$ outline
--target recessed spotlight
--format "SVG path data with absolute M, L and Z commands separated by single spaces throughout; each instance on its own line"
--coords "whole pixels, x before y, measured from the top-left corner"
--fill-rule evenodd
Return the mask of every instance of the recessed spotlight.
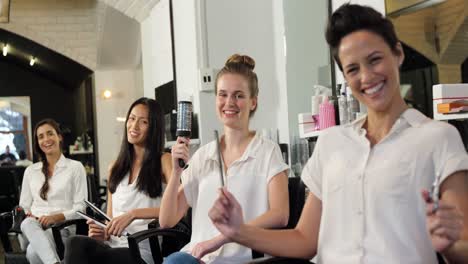
M 3 55 L 3 56 L 7 56 L 8 52 L 8 44 L 4 44 L 2 49 Z
M 110 99 L 112 96 L 112 92 L 109 90 L 107 89 L 103 91 L 102 95 L 104 99 Z
M 29 65 L 30 63 L 30 66 L 34 66 L 35 62 L 36 62 L 36 58 L 35 57 L 31 57 L 30 61 Z

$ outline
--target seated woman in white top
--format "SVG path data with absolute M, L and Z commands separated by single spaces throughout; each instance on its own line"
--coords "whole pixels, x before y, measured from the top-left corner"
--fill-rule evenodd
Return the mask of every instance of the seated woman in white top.
M 69 219 L 76 218 L 76 211 L 83 209 L 83 200 L 87 198 L 86 171 L 80 162 L 68 159 L 63 156 L 61 149 L 63 138 L 58 123 L 51 119 L 44 119 L 37 124 L 34 131 L 34 148 L 41 161 L 30 166 L 25 170 L 19 205 L 23 207 L 28 217 L 21 224 L 22 234 L 20 238 L 20 246 L 26 250 L 26 256 L 30 263 L 59 263 L 60 259 L 57 254 L 51 229 L 44 229 L 49 225 Z M 70 230 L 64 229 L 61 234 L 64 238 L 70 236 Z
M 449 263 L 468 263 L 468 156 L 456 129 L 447 123 L 431 120 L 415 109 L 409 109 L 400 95 L 399 66 L 403 63 L 404 57 L 402 46 L 398 40 L 391 22 L 372 8 L 358 5 L 344 4 L 330 18 L 326 36 L 337 63 L 356 98 L 368 107 L 368 115 L 349 124 L 325 130 L 319 138 L 312 157 L 303 170 L 302 179 L 311 190 L 299 222 L 294 230 L 275 231 L 258 229 L 242 224 L 242 208 L 226 190 L 209 213 L 211 218 L 222 233 L 236 241 L 272 255 L 307 258 L 317 255 L 317 263 L 437 263 L 436 252 L 440 252 Z M 440 196 L 430 196 L 428 191 L 434 182 L 440 190 Z
M 65 263 L 131 263 L 132 259 L 128 247 L 127 237 L 121 234 L 125 231 L 131 234 L 147 229 L 149 223 L 159 216 L 160 199 L 164 189 L 164 185 L 169 179 L 172 172 L 171 155 L 163 152 L 165 139 L 164 132 L 164 120 L 161 107 L 155 100 L 143 97 L 135 101 L 130 107 L 127 114 L 125 133 L 123 138 L 119 155 L 111 168 L 108 183 L 108 193 L 107 215 L 112 218 L 105 229 L 89 221 L 89 237 L 83 236 L 73 236 L 66 242 Z M 148 240 L 144 240 L 140 245 L 140 252 L 145 262 L 153 263 L 152 257 Z
M 289 212 L 287 170 L 287 166 L 284 162 L 277 144 L 249 130 L 249 121 L 257 107 L 258 83 L 254 70 L 255 63 L 252 58 L 235 54 L 228 59 L 224 67 L 218 74 L 216 80 L 216 112 L 224 127 L 224 134 L 221 138 L 220 146 L 222 155 L 222 165 L 224 169 L 226 186 L 241 202 L 246 209 L 245 218 L 250 224 L 267 228 L 282 227 L 287 224 Z M 164 263 L 198 263 L 199 259 L 207 263 L 239 263 L 251 259 L 251 250 L 232 242 L 219 233 L 208 218 L 208 210 L 216 199 L 221 184 L 216 142 L 212 142 L 200 148 L 188 162 L 189 166 L 185 171 L 178 166 L 178 160 L 183 159 L 186 163 L 189 158 L 188 146 L 189 140 L 185 138 L 177 138 L 178 143 L 172 149 L 174 171 L 162 199 L 159 223 L 164 227 L 172 227 L 183 217 L 189 207 L 192 207 L 192 234 L 190 243 L 180 252 L 171 254 Z

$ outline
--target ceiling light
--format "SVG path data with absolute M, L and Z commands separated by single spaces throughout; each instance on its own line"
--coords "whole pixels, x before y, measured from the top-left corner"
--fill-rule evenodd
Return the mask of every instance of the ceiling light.
M 112 96 L 112 92 L 109 90 L 107 89 L 103 91 L 102 96 L 104 99 L 110 99 Z
M 2 49 L 3 55 L 3 56 L 7 56 L 8 52 L 8 44 L 4 44 Z
M 35 57 L 31 57 L 30 62 L 30 66 L 34 66 L 35 62 L 36 62 L 36 58 Z

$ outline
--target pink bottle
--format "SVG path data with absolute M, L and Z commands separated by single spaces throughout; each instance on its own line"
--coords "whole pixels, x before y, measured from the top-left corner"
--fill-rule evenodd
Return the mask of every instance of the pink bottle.
M 335 126 L 335 111 L 334 106 L 329 100 L 327 96 L 324 96 L 324 101 L 320 104 L 319 111 L 319 120 L 320 130 L 323 130 L 329 127 L 334 126 Z

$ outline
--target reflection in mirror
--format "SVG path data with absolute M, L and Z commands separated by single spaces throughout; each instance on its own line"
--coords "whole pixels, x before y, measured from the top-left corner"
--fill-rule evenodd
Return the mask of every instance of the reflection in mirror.
M 31 144 L 31 118 L 30 97 L 26 96 L 20 96 L 16 97 L 0 97 L 0 154 L 5 153 L 7 145 L 9 148 L 9 152 L 14 155 L 16 160 L 19 160 L 19 153 L 23 150 L 26 154 L 27 159 L 31 160 L 32 158 L 31 152 L 32 148 Z
M 289 126 L 289 131 L 291 146 L 291 163 L 293 170 L 298 176 L 302 170 L 302 167 L 308 159 L 310 154 L 304 139 L 299 139 L 299 134 L 298 115 L 301 113 L 310 113 L 312 108 L 311 103 L 311 98 L 316 92 L 314 85 L 321 85 L 330 88 L 330 96 L 332 85 L 329 48 L 325 40 L 324 33 L 328 16 L 329 5 L 328 1 L 320 1 L 299 0 L 295 1 L 283 1 L 284 22 L 285 54 L 286 59 L 285 63 L 286 71 L 287 98 Z

